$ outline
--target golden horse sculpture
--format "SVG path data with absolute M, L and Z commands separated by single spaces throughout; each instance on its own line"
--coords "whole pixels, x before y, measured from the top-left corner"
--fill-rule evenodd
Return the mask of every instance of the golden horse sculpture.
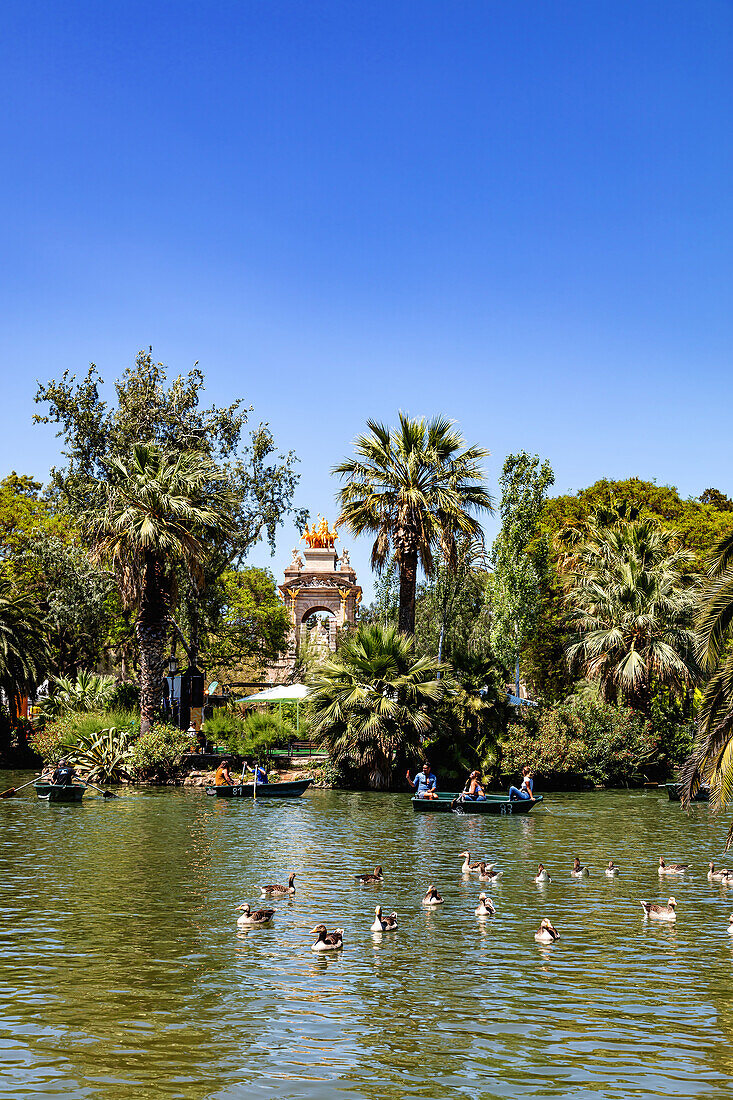
M 308 548 L 320 548 L 333 549 L 336 540 L 338 537 L 336 526 L 330 531 L 328 523 L 325 518 L 319 517 L 320 521 L 318 524 L 314 523 L 311 530 L 307 524 L 301 539 L 305 541 Z

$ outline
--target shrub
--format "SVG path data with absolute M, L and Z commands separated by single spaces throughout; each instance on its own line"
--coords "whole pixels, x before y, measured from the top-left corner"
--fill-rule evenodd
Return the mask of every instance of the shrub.
M 82 669 L 77 675 L 76 681 L 63 677 L 52 677 L 52 694 L 40 701 L 39 712 L 42 718 L 62 717 L 70 714 L 104 710 L 109 705 L 116 686 L 113 676 L 105 676 Z
M 280 719 L 279 714 L 268 712 L 253 712 L 244 721 L 240 721 L 240 726 L 228 735 L 227 742 L 231 752 L 246 757 L 267 756 L 272 748 L 287 746 L 293 738 L 293 731 L 288 723 Z M 210 728 L 207 723 L 207 735 Z
M 189 743 L 189 737 L 187 733 L 167 724 L 156 723 L 151 726 L 149 730 L 138 737 L 132 746 L 129 762 L 130 769 L 136 778 L 170 777 L 180 764 Z
M 119 682 L 115 686 L 111 694 L 108 704 L 110 710 L 116 710 L 139 714 L 140 702 L 140 691 L 138 685 L 130 682 Z
M 120 729 L 113 726 L 91 735 L 82 737 L 68 755 L 71 761 L 83 769 L 90 780 L 97 780 L 101 782 L 119 782 L 130 777 L 129 767 L 132 754 L 132 742 L 133 732 L 130 728 Z

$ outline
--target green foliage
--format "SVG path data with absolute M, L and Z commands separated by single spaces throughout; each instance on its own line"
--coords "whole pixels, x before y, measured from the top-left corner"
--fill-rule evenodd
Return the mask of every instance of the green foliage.
M 392 785 L 394 767 L 403 764 L 407 756 L 418 755 L 431 730 L 434 708 L 452 682 L 437 677 L 448 670 L 431 657 L 416 657 L 412 639 L 391 627 L 385 628 L 378 624 L 359 624 L 356 630 L 347 635 L 336 654 L 326 659 L 314 675 L 307 704 L 312 733 L 326 747 L 333 762 L 347 773 L 363 776 L 372 788 L 385 788 Z
M 650 723 L 638 712 L 585 697 L 558 706 L 520 714 L 510 723 L 501 747 L 501 772 L 507 775 L 519 773 L 525 764 L 533 769 L 541 783 L 571 785 L 589 781 L 599 784 L 624 785 L 640 777 L 641 770 L 658 761 L 658 739 Z
M 418 652 L 425 654 L 437 654 L 439 659 L 461 659 L 464 654 L 487 657 L 491 654 L 490 629 L 489 575 L 482 539 L 461 537 L 456 540 L 454 561 L 450 564 L 443 562 L 436 566 L 430 578 L 419 588 L 416 607 L 416 647 Z
M 164 779 L 172 777 L 178 768 L 189 745 L 189 737 L 187 733 L 167 724 L 153 723 L 150 728 L 140 734 L 132 745 L 129 761 L 130 770 L 137 779 Z
M 90 713 L 72 713 L 45 723 L 35 728 L 29 737 L 29 742 L 36 753 L 47 763 L 56 763 L 60 756 L 64 755 L 74 748 L 80 740 L 94 737 L 103 730 L 112 727 L 122 730 L 127 730 L 134 734 L 140 726 L 136 715 L 126 710 L 108 710 L 104 712 Z
M 494 569 L 491 584 L 492 625 L 491 636 L 494 651 L 511 675 L 522 649 L 534 632 L 538 618 L 543 591 L 547 581 L 549 552 L 546 539 L 539 533 L 539 521 L 545 502 L 548 488 L 554 483 L 554 474 L 547 459 L 541 464 L 538 456 L 532 457 L 523 451 L 506 458 L 500 479 L 502 527 L 492 549 Z
M 115 686 L 109 701 L 109 705 L 110 709 L 128 711 L 132 713 L 139 713 L 139 707 L 140 695 L 139 688 L 136 684 L 129 682 L 123 681 L 115 684 Z
M 491 497 L 485 485 L 481 463 L 490 453 L 477 446 L 468 447 L 453 422 L 443 417 L 416 420 L 400 412 L 396 429 L 368 419 L 368 434 L 358 436 L 354 444 L 356 457 L 338 464 L 332 472 L 345 483 L 337 494 L 341 510 L 338 522 L 346 525 L 355 535 L 367 534 L 376 536 L 372 549 L 372 566 L 381 572 L 394 557 L 400 572 L 399 629 L 412 635 L 415 628 L 415 602 L 418 562 L 429 576 L 437 550 L 449 561 L 453 561 L 455 537 L 460 533 L 476 537 L 481 533 L 480 523 L 470 512 L 492 511 Z
M 74 681 L 64 677 L 52 677 L 51 685 L 52 689 L 51 694 L 41 700 L 39 708 L 40 717 L 47 719 L 71 714 L 103 710 L 110 706 L 115 693 L 116 685 L 113 677 L 102 675 L 86 670 L 81 670 Z
M 290 625 L 289 614 L 278 593 L 272 573 L 265 569 L 249 567 L 240 570 L 230 569 L 224 571 L 215 583 L 216 591 L 209 595 L 209 617 L 214 623 L 207 631 L 202 643 L 202 653 L 211 677 L 221 680 L 242 678 L 246 671 L 258 671 L 276 659 L 286 646 Z M 218 607 L 214 610 L 214 601 L 218 601 Z
M 0 735 L 5 734 L 5 744 L 0 743 L 0 753 L 9 748 L 9 734 L 17 716 L 17 703 L 20 696 L 34 693 L 38 683 L 43 679 L 50 662 L 50 653 L 39 608 L 31 597 L 14 589 L 8 578 L 0 574 L 0 687 L 5 694 L 8 710 L 9 723 L 0 727 Z
M 133 754 L 133 731 L 129 728 L 118 728 L 113 726 L 101 730 L 93 734 L 81 736 L 73 749 L 67 754 L 70 761 L 84 771 L 90 780 L 102 783 L 117 783 L 130 777 L 130 770 Z
M 433 730 L 426 752 L 435 768 L 440 772 L 442 784 L 455 780 L 460 787 L 469 772 L 476 768 L 486 775 L 495 774 L 498 766 L 499 746 L 507 725 L 509 707 L 503 684 L 503 676 L 491 655 L 464 653 L 453 658 L 452 685 L 436 708 Z
M 669 687 L 679 694 L 695 682 L 698 672 L 694 651 L 694 636 L 691 628 L 694 603 L 688 570 L 692 555 L 676 546 L 675 536 L 650 518 L 617 521 L 610 527 L 591 527 L 584 542 L 573 551 L 567 578 L 568 619 L 576 632 L 569 639 L 567 651 L 570 667 L 579 669 L 586 678 L 598 680 L 603 697 L 614 702 L 619 695 L 649 716 L 653 690 Z

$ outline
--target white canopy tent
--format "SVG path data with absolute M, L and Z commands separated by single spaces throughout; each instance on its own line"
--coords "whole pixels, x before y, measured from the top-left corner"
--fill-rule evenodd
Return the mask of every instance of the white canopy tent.
M 299 702 L 306 697 L 310 690 L 305 684 L 293 684 L 291 685 L 278 685 L 260 692 L 235 700 L 236 703 L 269 703 L 296 702 L 296 730 L 299 730 Z

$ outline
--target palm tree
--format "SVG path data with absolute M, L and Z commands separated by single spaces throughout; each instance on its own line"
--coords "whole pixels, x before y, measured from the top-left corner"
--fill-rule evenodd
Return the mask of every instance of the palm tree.
M 171 458 L 151 445 L 137 444 L 128 461 L 117 458 L 111 462 L 108 477 L 102 486 L 106 500 L 103 515 L 90 518 L 89 527 L 96 559 L 109 562 L 116 573 L 124 605 L 137 611 L 135 630 L 140 652 L 140 685 L 141 731 L 147 731 L 160 702 L 165 644 L 177 596 L 177 571 L 182 567 L 199 590 L 203 583 L 203 566 L 218 541 L 231 531 L 233 501 L 221 487 L 219 470 L 209 456 L 199 452 L 187 452 Z
M 476 537 L 482 532 L 478 521 L 469 510 L 492 512 L 492 500 L 485 486 L 481 464 L 490 452 L 477 446 L 468 447 L 454 422 L 438 416 L 430 420 L 412 419 L 400 411 L 398 428 L 391 428 L 372 420 L 367 420 L 368 433 L 355 439 L 356 458 L 338 464 L 332 472 L 346 482 L 336 495 L 341 509 L 338 522 L 346 525 L 356 536 L 365 533 L 376 535 L 371 554 L 372 567 L 381 571 L 394 554 L 400 573 L 399 630 L 413 635 L 415 627 L 415 594 L 419 563 L 427 575 L 432 571 L 434 552 L 439 548 L 446 562 L 455 560 L 455 538 L 459 532 Z
M 707 583 L 701 595 L 696 622 L 698 642 L 698 656 L 703 672 L 707 677 L 698 719 L 698 735 L 694 749 L 681 774 L 682 802 L 689 803 L 702 782 L 710 783 L 712 805 L 716 810 L 733 801 L 733 644 L 733 534 L 723 541 L 709 567 Z M 733 824 L 728 834 L 726 849 L 733 843 Z
M 37 686 L 47 673 L 51 655 L 46 631 L 40 610 L 32 598 L 15 590 L 8 578 L 0 576 L 0 686 L 6 698 L 11 728 L 17 719 L 19 697 L 34 693 Z M 0 749 L 10 748 L 7 742 Z
M 413 640 L 392 628 L 376 624 L 361 624 L 344 638 L 337 653 L 317 667 L 313 675 L 308 703 L 312 732 L 327 748 L 334 763 L 365 774 L 371 788 L 391 787 L 394 766 L 408 756 L 417 754 L 431 727 L 431 714 L 448 686 L 445 677 L 440 681 L 437 674 L 444 670 L 433 657 L 415 657 Z
M 650 518 L 616 522 L 611 528 L 593 528 L 589 541 L 574 551 L 573 564 L 565 578 L 570 625 L 576 628 L 566 650 L 571 669 L 579 670 L 585 678 L 598 680 L 603 698 L 615 702 L 619 694 L 640 711 L 648 714 L 653 687 L 668 687 L 680 692 L 695 682 L 699 673 L 695 655 L 695 637 L 692 628 L 694 600 L 688 568 L 693 555 L 676 547 L 673 535 Z

